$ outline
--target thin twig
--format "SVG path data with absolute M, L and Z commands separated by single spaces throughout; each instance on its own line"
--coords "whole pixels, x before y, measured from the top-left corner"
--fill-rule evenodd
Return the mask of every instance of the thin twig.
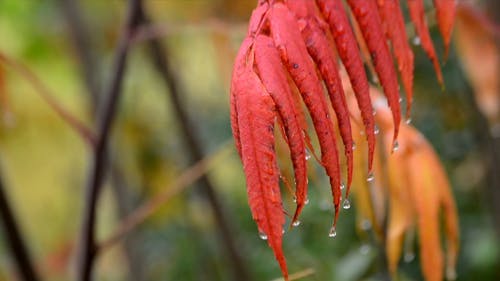
M 93 132 L 87 126 L 77 119 L 60 104 L 54 96 L 54 95 L 34 73 L 27 67 L 21 63 L 1 53 L 0 54 L 0 62 L 6 64 L 19 73 L 22 77 L 26 79 L 40 96 L 49 106 L 53 110 L 73 129 L 77 132 L 78 135 L 91 146 L 95 146 L 95 137 Z
M 162 206 L 175 196 L 180 193 L 205 174 L 230 152 L 230 147 L 231 141 L 227 141 L 214 153 L 211 155 L 198 162 L 186 170 L 172 183 L 168 186 L 164 188 L 164 191 L 140 206 L 135 211 L 122 221 L 122 222 L 111 235 L 99 244 L 99 251 L 102 251 L 110 247 L 124 238 L 127 234 L 153 214 Z
M 34 268 L 26 245 L 23 239 L 11 207 L 7 198 L 2 178 L 0 176 L 0 217 L 4 228 L 6 243 L 10 250 L 17 266 L 19 275 L 24 281 L 36 281 L 40 280 Z
M 169 94 L 173 109 L 180 125 L 181 132 L 186 144 L 186 154 L 192 164 L 204 158 L 203 156 L 202 143 L 196 133 L 195 127 L 192 123 L 182 102 L 181 97 L 183 96 L 181 88 L 169 64 L 168 57 L 166 50 L 160 40 L 155 38 L 148 42 L 148 46 L 150 51 L 150 58 L 158 73 L 162 77 Z M 221 240 L 228 254 L 235 280 L 246 281 L 251 279 L 238 246 L 234 238 L 220 199 L 213 184 L 207 176 L 203 175 L 199 180 L 201 195 L 205 197 L 212 209 L 215 220 L 218 226 L 217 230 L 220 232 Z M 150 20 L 143 10 L 142 13 L 141 22 L 144 24 L 150 24 Z
M 98 132 L 96 144 L 94 151 L 92 167 L 89 174 L 85 197 L 84 211 L 79 243 L 79 252 L 77 268 L 77 280 L 86 281 L 91 279 L 93 265 L 97 250 L 95 235 L 96 207 L 99 195 L 102 188 L 106 168 L 107 146 L 113 121 L 121 93 L 122 83 L 126 67 L 130 39 L 133 35 L 138 23 L 141 0 L 129 0 L 127 17 L 116 52 L 112 77 L 109 88 L 106 95 L 107 99 L 98 111 L 97 122 Z
M 289 281 L 295 280 L 299 280 L 299 279 L 314 275 L 316 273 L 314 269 L 312 268 L 308 268 L 306 269 L 289 275 Z M 283 281 L 284 279 L 282 276 L 281 278 L 277 278 L 272 280 L 273 281 Z

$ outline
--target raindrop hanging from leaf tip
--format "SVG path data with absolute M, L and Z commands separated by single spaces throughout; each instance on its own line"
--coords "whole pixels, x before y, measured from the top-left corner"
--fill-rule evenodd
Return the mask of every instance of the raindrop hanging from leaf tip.
M 332 238 L 333 238 L 337 236 L 336 227 L 334 226 L 332 226 L 330 230 L 328 236 Z

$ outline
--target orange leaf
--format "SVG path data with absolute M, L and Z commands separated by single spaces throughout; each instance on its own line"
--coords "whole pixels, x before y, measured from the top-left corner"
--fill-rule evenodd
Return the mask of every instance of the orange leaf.
M 427 159 L 428 155 L 421 153 L 413 153 L 408 160 L 408 165 L 419 168 L 419 173 L 409 173 L 410 187 L 415 204 L 415 208 L 417 215 L 417 221 L 420 244 L 420 258 L 424 278 L 428 281 L 441 281 L 443 276 L 443 257 L 440 242 L 439 219 L 439 196 L 434 183 L 434 174 L 432 169 L 427 164 Z

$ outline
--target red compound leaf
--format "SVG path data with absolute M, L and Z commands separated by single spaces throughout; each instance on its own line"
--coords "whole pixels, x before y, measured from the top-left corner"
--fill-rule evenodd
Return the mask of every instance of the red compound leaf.
M 334 224 L 336 223 L 338 216 L 341 195 L 340 184 L 340 167 L 333 125 L 329 115 L 328 105 L 313 63 L 308 55 L 306 46 L 302 39 L 297 21 L 287 7 L 280 3 L 276 3 L 271 7 L 270 14 L 270 23 L 271 33 L 277 47 L 280 52 L 282 60 L 298 88 L 309 111 L 320 143 L 322 163 L 329 177 L 334 200 L 335 212 Z
M 307 147 L 325 169 L 330 181 L 335 211 L 334 222 L 329 236 L 334 237 L 341 198 L 341 172 L 334 124 L 338 124 L 339 132 L 343 142 L 347 165 L 347 186 L 355 179 L 359 189 L 373 185 L 374 189 L 363 193 L 364 202 L 372 198 L 371 209 L 360 207 L 365 217 L 374 220 L 373 226 L 379 238 L 389 235 L 386 240 L 391 274 L 395 274 L 401 251 L 401 242 L 404 234 L 413 223 L 413 213 L 418 213 L 422 253 L 432 253 L 439 245 L 436 207 L 426 208 L 428 200 L 433 206 L 440 205 L 444 212 L 447 244 L 446 263 L 452 274 L 456 260 L 458 245 L 456 211 L 449 190 L 438 193 L 427 187 L 419 191 L 419 185 L 427 185 L 432 178 L 439 182 L 439 177 L 433 174 L 437 169 L 425 168 L 426 177 L 413 173 L 410 167 L 419 166 L 423 159 L 417 152 L 409 157 L 408 150 L 400 147 L 400 154 L 389 159 L 390 170 L 400 169 L 392 173 L 389 192 L 383 189 L 384 178 L 374 178 L 372 173 L 360 180 L 353 176 L 354 158 L 358 167 L 368 164 L 369 172 L 383 173 L 382 148 L 375 148 L 375 121 L 368 82 L 358 43 L 365 47 L 367 64 L 372 62 L 387 98 L 390 109 L 376 115 L 377 121 L 381 127 L 383 144 L 392 144 L 394 150 L 399 130 L 400 116 L 398 77 L 386 38 L 390 40 L 408 100 L 406 112 L 409 118 L 412 100 L 414 57 L 408 41 L 399 0 L 346 0 L 353 13 L 351 25 L 342 0 L 260 0 L 250 19 L 247 36 L 238 53 L 233 71 L 230 100 L 232 128 L 237 150 L 243 162 L 251 211 L 260 231 L 266 236 L 287 281 L 288 273 L 282 247 L 283 228 L 285 217 L 280 194 L 279 180 L 280 176 L 274 145 L 274 126 L 277 120 L 285 142 L 279 143 L 284 147 L 288 146 L 294 171 L 296 208 L 291 224 L 297 226 L 298 218 L 307 201 Z M 411 15 L 425 50 L 433 62 L 441 82 L 441 72 L 425 21 L 422 0 L 408 0 Z M 435 1 L 440 29 L 446 45 L 448 44 L 455 7 L 447 0 Z M 438 280 L 443 274 L 431 269 L 443 262 L 443 256 L 422 259 L 424 275 L 428 280 Z M 321 160 L 316 156 L 309 137 L 302 102 L 310 114 L 321 151 Z M 387 194 L 397 195 L 400 191 L 395 184 L 407 186 L 405 196 L 395 196 L 390 204 L 394 209 L 390 212 L 389 231 L 383 230 Z M 359 154 L 353 154 L 353 133 L 360 139 L 363 124 L 366 133 L 367 147 L 363 145 Z M 414 210 L 402 213 L 409 205 L 402 201 L 421 193 Z M 338 66 L 336 51 L 342 61 L 346 71 Z M 407 130 L 401 129 L 401 140 L 408 138 Z M 284 176 L 286 188 L 293 190 Z M 384 98 L 374 105 L 386 104 Z M 329 116 L 335 112 L 337 123 Z M 445 179 L 440 181 L 441 185 L 447 185 Z M 345 201 L 345 208 L 349 207 L 349 201 Z M 401 166 L 402 160 L 410 162 Z M 351 98 L 346 102 L 347 92 Z
M 347 0 L 350 6 L 363 34 L 363 36 L 371 54 L 372 60 L 392 112 L 393 120 L 394 124 L 393 143 L 395 143 L 398 135 L 401 116 L 399 98 L 398 83 L 391 54 L 385 41 L 384 33 L 379 15 L 377 11 L 377 7 L 374 0 L 366 0 L 362 1 L 356 0 Z
M 442 74 L 438 58 L 432 41 L 429 32 L 426 21 L 425 14 L 424 5 L 423 0 L 408 0 L 408 5 L 410 17 L 414 25 L 422 47 L 427 54 L 427 55 L 431 60 L 434 66 L 438 81 L 442 85 L 444 85 Z
M 366 132 L 368 144 L 368 151 L 369 157 L 368 162 L 369 170 L 372 171 L 373 156 L 375 145 L 374 123 L 373 110 L 371 100 L 369 93 L 369 87 L 368 82 L 354 34 L 351 28 L 341 0 L 316 0 L 317 4 L 329 25 L 336 44 L 337 50 L 349 75 L 350 80 L 352 84 L 361 113 Z
M 296 108 L 292 93 L 288 83 L 285 70 L 281 62 L 279 54 L 271 38 L 264 35 L 258 35 L 255 40 L 255 60 L 258 73 L 265 87 L 273 99 L 283 124 L 287 142 L 289 146 L 295 175 L 296 185 L 296 189 L 295 194 L 296 198 L 297 208 L 293 218 L 294 223 L 297 219 L 307 199 L 307 170 L 305 140 L 304 142 L 303 131 L 300 122 L 299 112 Z
M 408 42 L 408 38 L 403 15 L 400 6 L 400 0 L 378 0 L 379 11 L 384 24 L 384 27 L 387 37 L 392 43 L 392 48 L 398 64 L 398 68 L 402 78 L 403 85 L 406 95 L 406 118 L 409 119 L 411 114 L 411 107 L 413 99 L 413 87 L 414 55 L 411 47 Z

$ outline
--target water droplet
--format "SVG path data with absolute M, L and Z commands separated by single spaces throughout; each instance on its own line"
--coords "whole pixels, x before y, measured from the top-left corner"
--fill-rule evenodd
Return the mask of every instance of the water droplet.
M 370 221 L 371 220 L 365 219 L 364 218 L 361 222 L 360 226 L 362 230 L 367 231 L 371 229 L 372 225 Z
M 265 240 L 269 239 L 268 238 L 268 236 L 263 232 L 259 232 L 259 235 L 260 239 Z
M 409 251 L 409 252 L 404 253 L 404 262 L 408 263 L 412 262 L 415 258 L 415 253 L 413 251 Z
M 305 159 L 308 160 L 311 158 L 311 154 L 310 154 L 309 150 L 306 149 L 305 152 Z
M 341 182 L 340 188 L 341 190 L 345 189 L 346 186 L 344 182 Z
M 329 232 L 328 236 L 332 238 L 336 237 L 337 234 L 335 226 L 332 226 Z
M 408 125 L 411 124 L 412 120 L 412 118 L 407 118 L 409 119 L 406 119 L 405 123 Z
M 356 144 L 353 140 L 352 145 L 352 150 L 355 150 L 356 148 Z
M 294 62 L 293 67 L 294 69 L 298 69 L 299 68 L 299 64 L 295 63 Z
M 302 223 L 298 220 L 295 220 L 292 224 L 293 227 L 297 227 Z
M 400 104 L 403 100 L 400 96 L 399 101 Z
M 371 249 L 371 246 L 367 243 L 365 243 L 360 246 L 359 250 L 362 255 L 365 255 L 369 253 Z
M 396 141 L 395 140 L 392 148 L 392 152 L 395 152 L 399 150 L 399 144 L 397 140 Z
M 309 204 L 310 201 L 309 198 L 306 198 L 306 200 L 304 202 L 305 205 Z
M 376 116 L 377 112 L 376 110 L 373 110 L 372 113 L 373 116 Z
M 379 83 L 379 80 L 377 76 L 375 74 L 372 78 L 372 82 L 375 84 Z
M 295 195 L 293 198 L 293 202 L 296 203 L 297 203 L 297 199 Z
M 377 134 L 375 135 L 379 134 L 380 130 L 376 124 L 374 127 L 374 134 Z
M 412 41 L 413 44 L 417 46 L 421 44 L 421 40 L 419 36 L 415 36 Z
M 452 281 L 457 279 L 457 274 L 456 269 L 452 266 L 447 266 L 446 271 L 446 278 L 448 281 Z
M 283 228 L 282 230 L 282 234 L 285 234 L 285 230 Z
M 370 182 L 372 182 L 373 181 L 375 177 L 373 172 L 370 172 L 367 177 L 367 181 Z
M 348 209 L 350 209 L 351 205 L 350 201 L 348 200 L 350 199 L 345 199 L 343 202 L 343 208 L 347 210 Z

